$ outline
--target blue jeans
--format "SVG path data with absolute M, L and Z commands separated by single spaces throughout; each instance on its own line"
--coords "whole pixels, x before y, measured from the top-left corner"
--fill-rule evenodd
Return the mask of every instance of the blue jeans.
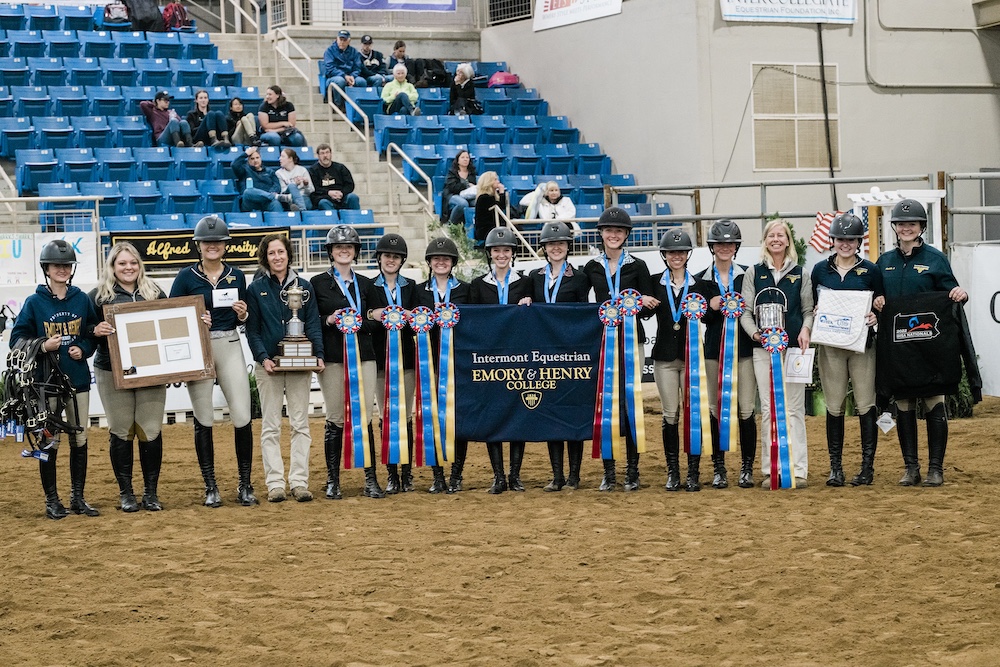
M 181 120 L 171 119 L 157 139 L 158 146 L 173 146 L 175 141 L 171 139 L 174 134 L 178 135 L 182 141 L 184 141 L 190 145 L 191 141 L 191 133 L 190 126 L 186 120 Z
M 383 75 L 377 74 L 366 78 L 367 86 L 374 87 L 382 87 L 392 77 L 387 77 Z
M 306 139 L 302 133 L 296 129 L 296 130 L 283 139 L 279 132 L 275 131 L 266 132 L 260 135 L 260 139 L 264 144 L 272 146 L 287 145 L 285 146 L 299 147 L 307 145 Z
M 296 205 L 301 210 L 309 210 L 310 206 L 310 200 L 303 195 L 299 187 L 293 184 L 289 184 L 287 192 L 291 196 L 292 204 Z
M 393 101 L 385 106 L 385 112 L 390 115 L 395 114 L 408 115 L 412 115 L 415 107 L 406 93 L 399 93 L 393 100 Z
M 331 77 L 327 79 L 328 84 L 332 82 L 342 89 L 346 89 L 348 86 L 344 76 L 336 75 L 338 76 Z M 358 76 L 354 78 L 354 86 L 365 86 L 367 83 L 363 77 Z M 343 101 L 343 97 L 333 90 L 333 100 L 335 104 L 340 105 Z
M 459 195 L 452 195 L 449 200 L 450 213 L 449 217 L 451 224 L 459 224 L 464 225 L 465 221 L 465 211 L 469 205 L 469 201 L 465 198 Z
M 256 188 L 246 188 L 239 200 L 241 211 L 247 212 L 252 211 L 266 211 L 283 212 L 282 204 L 276 199 L 277 194 Z
M 344 196 L 339 205 L 331 199 L 327 197 L 320 200 L 319 205 L 319 210 L 335 210 L 344 209 L 361 210 L 359 196 L 352 192 Z
M 222 113 L 218 111 L 210 111 L 206 115 L 193 137 L 194 142 L 202 142 L 209 146 L 212 142 L 209 132 L 214 131 L 216 136 L 216 140 L 221 141 L 223 133 L 229 132 L 226 120 Z

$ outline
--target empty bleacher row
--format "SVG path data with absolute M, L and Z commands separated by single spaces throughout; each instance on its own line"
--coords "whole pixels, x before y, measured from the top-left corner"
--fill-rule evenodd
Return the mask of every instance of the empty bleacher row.
M 0 30 L 91 30 L 94 26 L 94 18 L 95 8 L 91 6 L 52 5 L 17 3 L 0 4 Z
M 0 57 L 0 86 L 8 87 L 27 86 L 41 87 L 50 86 L 131 86 L 135 85 L 164 87 L 177 86 L 242 86 L 242 73 L 236 71 L 232 59 L 203 59 L 120 57 Z
M 191 59 L 218 59 L 218 47 L 211 42 L 209 33 L 145 32 L 141 31 L 119 32 L 87 29 L 49 30 L 9 30 L 0 28 L 0 57 L 55 57 Z

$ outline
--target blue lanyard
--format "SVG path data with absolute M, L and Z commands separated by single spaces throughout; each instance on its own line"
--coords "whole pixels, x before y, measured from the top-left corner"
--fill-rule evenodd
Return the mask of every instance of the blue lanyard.
M 345 295 L 351 307 L 360 313 L 359 306 L 361 302 L 360 292 L 356 279 L 353 283 L 355 288 L 355 294 L 353 299 L 350 290 L 350 288 L 340 276 L 339 272 L 334 268 L 332 266 L 331 270 L 340 288 Z
M 452 286 L 451 277 L 449 277 L 446 284 L 446 290 L 442 298 L 436 301 L 436 303 L 449 303 Z M 432 278 L 434 284 L 432 288 L 436 297 L 441 296 L 437 289 L 437 282 L 436 278 Z
M 546 303 L 556 303 L 557 297 L 566 269 L 567 262 L 563 262 L 562 266 L 557 279 L 556 279 L 554 285 L 552 285 L 551 263 L 546 265 L 545 274 L 545 284 L 544 295 Z
M 682 306 L 688 294 L 689 286 L 689 274 L 685 270 L 685 277 L 682 291 L 679 301 L 675 309 L 674 300 L 674 292 L 672 284 L 670 282 L 670 270 L 665 270 L 660 282 L 666 287 L 668 302 L 673 320 L 675 324 L 680 323 L 683 308 Z
M 491 271 L 492 277 L 496 283 L 498 294 L 498 300 L 500 305 L 508 305 L 509 286 L 511 271 L 509 268 L 502 283 L 502 285 L 497 277 L 495 272 Z
M 626 251 L 622 251 L 616 266 L 615 276 L 613 277 L 610 271 L 606 254 L 601 256 L 601 261 L 604 267 L 610 294 L 609 298 L 613 298 L 617 297 L 620 291 L 621 273 L 621 269 L 623 265 Z M 617 281 L 614 280 L 616 276 Z
M 401 305 L 399 299 L 393 297 L 393 291 L 400 295 L 401 299 L 400 286 L 397 280 L 395 290 L 391 290 L 388 285 L 383 276 L 383 282 L 382 286 L 387 300 L 387 304 L 391 306 L 396 306 Z
M 734 267 L 731 263 L 728 276 L 728 289 L 724 287 L 719 273 L 717 268 L 713 263 L 713 270 L 714 278 L 719 288 L 721 296 L 729 292 L 734 290 Z

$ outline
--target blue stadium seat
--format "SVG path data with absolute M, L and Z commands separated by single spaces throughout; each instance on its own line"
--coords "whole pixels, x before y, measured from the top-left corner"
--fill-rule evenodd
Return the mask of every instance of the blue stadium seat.
M 229 59 L 215 60 L 217 59 L 204 59 L 203 62 L 205 70 L 208 74 L 208 85 L 217 86 L 242 86 L 242 73 L 236 70 L 233 61 Z
M 9 117 L 13 115 L 13 100 L 9 88 L 5 86 L 0 86 L 0 117 Z
M 25 4 L 25 15 L 27 19 L 27 28 L 32 31 L 44 31 L 59 30 L 61 21 L 56 9 L 53 5 L 43 5 Z
M 16 150 L 31 149 L 34 144 L 34 129 L 31 123 L 31 119 L 26 117 L 6 117 L 0 119 L 0 157 L 13 158 Z
M 94 152 L 98 165 L 98 173 L 101 180 L 107 182 L 115 181 L 126 182 L 136 180 L 136 163 L 132 153 L 132 148 L 126 147 L 116 147 L 112 148 L 95 148 Z
M 91 182 L 98 180 L 97 165 L 93 150 L 89 148 L 66 148 L 54 150 L 59 164 L 59 179 L 68 183 Z
M 505 168 L 505 156 L 499 143 L 492 144 L 470 144 L 468 149 L 475 165 L 477 173 L 481 175 L 486 171 L 495 171 L 502 175 Z
M 81 196 L 98 196 L 104 199 L 99 202 L 98 209 L 102 214 L 111 215 L 121 215 L 123 210 L 123 199 L 117 182 L 81 182 L 79 185 Z
M 205 147 L 179 147 L 171 150 L 176 164 L 175 175 L 178 180 L 205 180 L 211 177 L 213 170 L 213 162 Z
M 202 60 L 196 59 L 170 59 L 170 68 L 174 73 L 174 78 L 173 85 L 180 86 L 191 86 L 201 88 L 207 87 L 208 79 L 208 75 L 202 63 Z M 224 90 L 224 86 L 215 86 L 219 90 Z
M 145 214 L 145 221 L 146 228 L 152 230 L 172 230 L 185 229 L 189 228 L 187 222 L 185 213 L 169 213 L 165 214 Z
M 159 88 L 151 86 L 139 86 L 130 85 L 121 87 L 121 93 L 124 99 L 124 104 L 123 109 L 125 114 L 130 115 L 141 115 L 139 103 L 144 100 L 152 101 Z
M 515 97 L 512 112 L 516 115 L 525 115 L 544 116 L 548 114 L 548 105 L 547 101 L 536 96 Z
M 142 214 L 146 215 L 162 213 L 163 203 L 163 197 L 157 186 L 156 182 L 150 181 L 140 181 L 136 182 L 124 182 L 119 184 L 123 199 L 124 209 L 127 214 Z
M 183 117 L 193 105 L 195 90 L 192 86 L 174 86 L 167 89 L 173 98 L 171 105 Z
M 102 86 L 104 73 L 100 66 L 98 58 L 92 57 L 82 57 L 80 58 L 64 58 L 64 67 L 66 68 L 68 77 L 67 81 L 69 85 L 86 86 Z
M 476 129 L 472 124 L 468 116 L 463 116 L 440 115 L 439 119 L 445 130 L 443 141 L 450 144 L 457 145 L 466 145 L 473 142 Z
M 204 32 L 188 33 L 181 32 L 179 36 L 184 49 L 181 57 L 189 59 L 216 59 L 218 56 L 218 49 L 216 45 L 212 44 L 211 39 L 209 34 Z
M 493 143 L 500 144 L 506 143 L 507 128 L 504 116 L 475 115 L 468 118 L 477 129 L 476 139 L 479 144 L 489 144 Z
M 450 164 L 458 154 L 460 152 L 469 148 L 464 144 L 439 144 L 437 147 L 438 153 L 447 163 L 445 167 L 446 172 Z
M 144 231 L 147 229 L 144 222 L 144 216 L 138 215 L 129 215 L 125 216 L 115 215 L 109 215 L 101 218 L 101 230 L 111 232 Z
M 228 115 L 228 103 L 230 99 L 228 92 L 228 87 L 222 86 L 215 86 L 213 87 L 201 87 L 208 93 L 210 105 L 212 109 L 221 111 L 224 115 Z
M 404 144 L 401 148 L 430 178 L 436 173 L 438 165 L 442 158 L 437 152 L 437 147 L 433 145 Z M 405 178 L 411 182 L 417 184 L 422 184 L 426 182 L 420 175 L 408 162 L 403 162 L 403 173 Z
M 8 57 L 10 54 L 10 43 L 6 37 L 6 31 L 0 28 L 0 57 Z
M 103 72 L 103 85 L 108 86 L 128 86 L 136 84 L 137 78 L 137 73 L 133 58 L 119 58 L 99 58 L 99 63 Z
M 115 45 L 115 57 L 119 59 L 124 59 L 145 58 L 149 57 L 149 45 L 144 32 L 137 31 L 123 32 L 119 32 L 115 31 L 110 34 Z
M 51 57 L 56 57 L 60 58 L 71 57 L 78 57 L 80 52 L 80 43 L 74 30 L 53 30 L 51 31 L 42 31 L 43 39 L 47 44 L 46 56 Z
M 107 117 L 102 115 L 94 115 L 90 116 L 77 116 L 71 117 L 70 122 L 75 132 L 75 145 L 80 148 L 109 148 L 111 144 L 111 135 Z
M 63 116 L 35 117 L 32 120 L 36 133 L 35 145 L 41 149 L 69 148 L 74 146 L 75 131 L 70 124 L 70 118 Z
M 258 153 L 260 154 L 263 166 L 267 168 L 277 168 L 279 164 L 281 151 L 282 151 L 284 147 L 278 146 L 262 146 L 258 148 Z
M 506 159 L 506 172 L 509 174 L 538 174 L 541 167 L 542 158 L 535 152 L 533 144 L 511 144 L 504 147 Z
M 504 61 L 473 61 L 471 64 L 475 72 L 477 77 L 487 77 L 487 81 L 495 72 L 509 72 L 507 63 Z
M 445 176 L 437 173 L 432 180 L 433 205 L 435 215 L 440 216 L 442 212 L 442 207 L 443 189 L 445 181 Z M 446 162 L 446 159 L 442 161 L 442 163 Z
M 449 60 L 445 60 L 444 63 L 445 69 L 453 76 L 456 74 L 458 65 L 465 61 Z
M 507 116 L 506 123 L 509 129 L 507 139 L 508 143 L 523 144 L 538 144 L 540 140 L 541 127 L 538 124 L 534 116 L 529 115 L 519 116 Z
M 340 223 L 340 216 L 338 210 L 310 210 L 301 212 L 302 224 L 307 225 L 313 225 L 330 227 Z M 312 234 L 307 232 L 307 236 Z M 322 235 L 325 236 L 325 230 Z
M 299 212 L 284 211 L 280 212 L 265 211 L 263 215 L 263 219 L 266 226 L 280 227 L 283 226 L 297 226 L 302 224 L 301 216 Z
M 370 124 L 373 117 L 383 113 L 383 108 L 379 89 L 374 87 L 348 87 L 345 91 L 347 97 L 356 103 L 369 118 Z M 351 105 L 346 104 L 346 114 L 348 121 L 358 125 L 362 122 L 360 117 Z
M 408 123 L 408 116 L 402 115 L 382 115 L 374 116 L 374 142 L 376 150 L 380 153 L 384 152 L 389 143 L 395 143 L 400 146 L 408 142 L 411 129 Z
M 233 212 L 225 214 L 225 220 L 231 229 L 234 227 L 260 227 L 265 225 L 264 221 L 263 212 L 259 211 L 253 211 L 251 212 Z
M 47 87 L 31 86 L 11 86 L 11 93 L 14 100 L 14 114 L 18 116 L 46 116 L 50 114 L 51 102 Z
M 519 174 L 517 175 L 508 175 L 504 177 L 502 181 L 509 192 L 508 200 L 516 204 L 528 193 L 536 189 L 534 176 L 527 174 Z
M 315 148 L 310 146 L 302 146 L 294 149 L 299 157 L 300 163 L 302 166 L 307 168 L 318 161 L 315 153 Z
M 418 106 L 420 107 L 423 114 L 431 115 L 444 116 L 448 113 L 450 106 L 450 92 L 448 88 L 430 87 L 432 88 L 418 89 L 419 97 Z
M 41 32 L 36 30 L 8 30 L 7 34 L 7 38 L 13 46 L 11 50 L 11 55 L 17 57 L 44 57 L 46 49 L 46 44 L 42 38 Z
M 633 174 L 609 174 L 602 176 L 602 181 L 604 185 L 619 186 L 635 186 L 636 182 Z M 647 199 L 647 195 L 642 193 L 618 193 L 618 201 L 619 205 L 624 203 L 633 204 L 645 204 Z
M 240 147 L 234 146 L 226 151 L 215 151 L 211 153 L 214 166 L 212 173 L 213 179 L 232 179 L 234 176 L 231 165 L 235 158 L 244 153 L 244 149 Z
M 79 189 L 76 183 L 38 183 L 38 197 L 68 197 L 79 196 Z M 58 210 L 78 210 L 82 207 L 80 202 L 50 202 L 39 202 L 39 209 L 47 211 Z
M 115 44 L 112 40 L 110 31 L 79 31 L 78 36 L 81 46 L 80 56 L 90 58 L 109 58 L 114 57 L 115 49 Z
M 584 143 L 582 144 L 568 144 L 567 146 L 570 153 L 575 156 L 575 171 L 579 174 L 611 174 L 611 159 L 601 151 L 599 144 L 595 143 Z
M 370 224 L 375 224 L 374 212 L 370 209 L 351 210 L 353 209 L 342 209 L 340 212 L 341 223 L 347 225 Z
M 52 149 L 20 149 L 15 151 L 15 173 L 18 195 L 23 196 L 35 194 L 39 183 L 50 183 L 56 181 L 58 172 L 58 163 Z
M 109 117 L 108 121 L 112 132 L 113 145 L 121 147 L 145 147 L 151 145 L 151 131 L 143 116 L 120 116 L 116 117 Z
M 52 112 L 58 116 L 82 116 L 89 113 L 90 104 L 83 86 L 49 86 L 49 94 L 53 101 Z
M 207 212 L 228 212 L 236 210 L 238 194 L 234 182 L 230 179 L 222 179 L 218 180 L 204 180 L 199 183 L 198 188 L 203 197 L 203 209 Z
M 416 144 L 436 144 L 444 142 L 445 138 L 445 131 L 440 122 L 438 116 L 428 115 L 423 115 L 419 116 L 409 116 L 408 123 L 412 130 L 410 142 Z
M 568 152 L 568 148 L 566 144 L 547 144 L 541 143 L 536 146 L 536 152 L 543 157 L 542 169 L 543 173 L 558 174 L 569 174 L 573 172 L 575 157 Z
M 576 203 L 576 212 L 577 218 L 599 218 L 604 210 L 603 204 L 596 204 Z M 590 228 L 590 225 L 581 225 L 581 227 Z
M 66 31 L 91 31 L 94 29 L 92 9 L 86 6 L 72 6 L 60 4 L 56 6 L 57 12 L 61 19 L 60 29 Z
M 140 181 L 172 181 L 175 177 L 175 162 L 169 148 L 163 147 L 139 147 L 133 149 L 133 155 L 137 164 L 137 176 Z
M 174 181 L 159 181 L 159 188 L 165 199 L 165 213 L 204 213 L 203 202 L 203 196 L 194 180 L 178 180 Z
M 229 86 L 227 89 L 227 94 L 230 99 L 238 97 L 243 101 L 245 108 L 245 112 L 251 112 L 256 113 L 263 100 L 263 93 L 258 87 L 254 86 L 241 87 L 237 86 Z M 226 109 L 228 112 L 228 104 Z
M 65 85 L 68 77 L 63 62 L 63 58 L 33 57 L 27 57 L 32 86 L 60 86 Z
M 146 38 L 151 48 L 150 57 L 155 58 L 174 59 L 183 58 L 184 45 L 180 39 L 179 33 L 169 31 L 164 33 L 156 32 L 146 32 Z
M 24 30 L 27 25 L 27 20 L 25 16 L 23 4 L 20 3 L 16 4 L 6 4 L 0 5 L 0 29 L 11 31 Z
M 477 97 L 483 106 L 485 115 L 499 115 L 504 116 L 510 114 L 513 106 L 513 101 L 508 97 L 504 88 L 496 87 L 498 88 L 488 88 L 478 91 Z
M 604 198 L 603 191 L 603 183 L 601 175 L 597 174 L 569 174 L 567 177 L 569 183 L 577 189 L 577 204 L 588 204 L 603 205 Z
M 139 83 L 143 86 L 153 86 L 163 88 L 170 86 L 173 82 L 172 63 L 169 63 L 167 59 L 161 58 L 136 58 L 133 60 L 134 66 L 134 70 L 130 82 L 135 80 L 135 72 L 139 72 Z M 126 85 L 126 83 L 122 83 L 119 85 Z
M 124 101 L 121 88 L 117 86 L 86 86 L 85 89 L 90 105 L 89 114 L 95 116 L 105 116 L 109 117 L 122 115 L 124 111 Z
M 563 116 L 543 116 L 537 119 L 542 128 L 542 141 L 549 143 L 562 143 L 566 144 L 579 142 L 579 130 L 570 126 L 569 118 Z
M 24 86 L 29 85 L 30 79 L 30 71 L 28 67 L 26 58 L 21 57 L 17 58 L 8 56 L 0 58 L 0 85 L 9 87 L 14 86 Z

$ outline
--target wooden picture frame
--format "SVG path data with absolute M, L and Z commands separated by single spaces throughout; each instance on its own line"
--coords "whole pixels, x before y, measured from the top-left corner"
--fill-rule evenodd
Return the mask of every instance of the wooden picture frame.
M 116 389 L 132 389 L 185 381 L 212 379 L 216 377 L 208 327 L 203 324 L 202 317 L 207 310 L 202 296 L 186 296 L 164 299 L 105 305 L 103 309 L 106 320 L 116 331 L 107 337 L 114 381 Z

